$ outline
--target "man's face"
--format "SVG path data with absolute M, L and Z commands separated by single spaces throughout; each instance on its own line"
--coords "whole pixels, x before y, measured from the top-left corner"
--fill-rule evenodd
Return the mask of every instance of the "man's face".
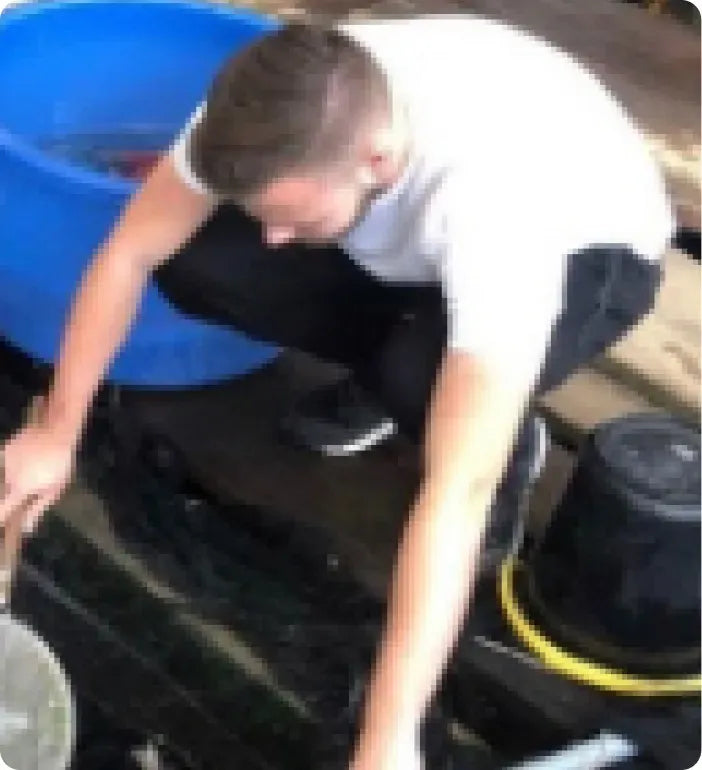
M 269 246 L 281 246 L 293 240 L 311 245 L 321 245 L 335 242 L 354 225 L 363 212 L 373 195 L 372 187 L 361 181 L 361 174 L 350 171 L 342 172 L 337 170 L 327 173 L 290 175 L 279 178 L 251 197 L 245 204 L 246 211 L 262 223 L 264 241 Z

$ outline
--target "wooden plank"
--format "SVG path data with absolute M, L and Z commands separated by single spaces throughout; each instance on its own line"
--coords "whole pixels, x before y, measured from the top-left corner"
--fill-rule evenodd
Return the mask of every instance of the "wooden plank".
M 345 457 L 326 457 L 281 443 L 277 432 L 280 415 L 299 393 L 334 377 L 329 367 L 299 353 L 288 352 L 272 366 L 246 377 L 217 386 L 170 393 L 131 393 L 125 398 L 147 430 L 164 436 L 177 447 L 193 475 L 221 502 L 251 504 L 332 533 L 339 557 L 352 561 L 358 577 L 374 592 L 384 593 L 400 531 L 417 477 L 417 453 L 406 440 L 398 440 L 371 452 Z
M 548 421 L 554 436 L 567 445 L 578 445 L 583 435 L 591 430 L 599 423 L 629 413 L 639 411 L 654 411 L 659 409 L 638 393 L 625 385 L 590 367 L 582 367 L 559 388 L 545 395 L 538 406 Z
M 352 564 L 356 576 L 376 595 L 385 596 L 401 530 L 419 474 L 419 454 L 409 441 L 396 440 L 371 452 L 349 457 L 323 457 L 282 444 L 275 433 L 280 407 L 323 375 L 319 364 L 298 353 L 287 353 L 279 363 L 243 379 L 219 386 L 172 393 L 132 393 L 125 398 L 147 430 L 163 436 L 177 448 L 192 475 L 222 503 L 247 503 L 319 528 L 330 534 L 341 559 Z M 542 526 L 565 485 L 573 461 L 560 447 L 553 447 L 547 460 L 547 466 L 531 506 L 536 529 Z

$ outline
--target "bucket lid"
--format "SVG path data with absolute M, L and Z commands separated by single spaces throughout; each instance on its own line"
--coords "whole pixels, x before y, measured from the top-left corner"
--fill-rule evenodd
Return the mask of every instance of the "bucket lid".
M 605 423 L 597 427 L 593 435 L 594 448 L 600 462 L 609 472 L 610 477 L 638 496 L 655 503 L 656 515 L 688 521 L 699 520 L 702 508 L 700 465 L 700 433 L 665 413 L 630 414 Z

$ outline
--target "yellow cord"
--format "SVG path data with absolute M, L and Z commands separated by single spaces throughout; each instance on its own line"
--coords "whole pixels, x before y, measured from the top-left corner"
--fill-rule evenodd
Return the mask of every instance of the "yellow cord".
M 702 676 L 662 679 L 646 679 L 605 667 L 595 662 L 580 658 L 562 649 L 543 635 L 526 617 L 519 606 L 514 593 L 514 575 L 516 567 L 515 557 L 510 557 L 503 562 L 499 573 L 498 592 L 503 612 L 519 639 L 544 661 L 550 669 L 567 677 L 595 687 L 627 695 L 644 696 L 666 696 L 696 693 L 702 690 Z

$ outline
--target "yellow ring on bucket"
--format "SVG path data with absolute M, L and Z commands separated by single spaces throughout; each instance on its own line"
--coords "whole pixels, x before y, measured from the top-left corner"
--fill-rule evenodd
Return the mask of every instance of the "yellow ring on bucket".
M 520 608 L 514 592 L 514 578 L 517 562 L 514 556 L 510 556 L 502 564 L 498 574 L 498 593 L 501 606 L 506 618 L 519 639 L 531 650 L 552 670 L 567 677 L 598 688 L 627 695 L 646 696 L 666 696 L 696 693 L 702 690 L 702 676 L 693 676 L 663 679 L 647 679 L 606 667 L 593 661 L 578 657 L 566 651 L 547 638 L 529 620 Z

